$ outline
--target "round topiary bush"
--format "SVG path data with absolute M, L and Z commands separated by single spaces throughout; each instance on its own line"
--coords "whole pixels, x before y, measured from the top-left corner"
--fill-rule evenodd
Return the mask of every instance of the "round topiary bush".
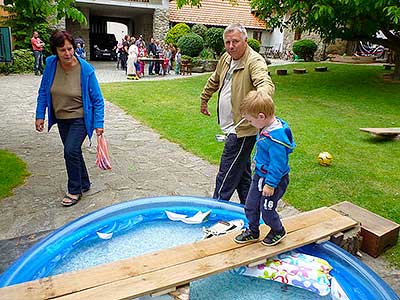
M 203 49 L 200 53 L 200 55 L 199 53 L 200 58 L 205 59 L 214 59 L 214 54 L 208 49 Z
M 193 33 L 195 33 L 202 37 L 204 39 L 205 39 L 205 35 L 207 31 L 207 27 L 205 25 L 201 24 L 196 24 L 194 25 L 193 25 L 191 29 Z
M 189 33 L 184 35 L 178 40 L 177 45 L 181 50 L 182 55 L 187 55 L 193 57 L 195 57 L 199 55 L 199 54 L 203 49 L 204 45 L 204 41 L 202 37 L 197 34 L 193 33 Z
M 255 39 L 248 39 L 248 44 L 252 49 L 258 53 L 260 51 L 261 45 L 259 41 Z
M 172 44 L 176 46 L 179 39 L 184 35 L 191 32 L 191 30 L 189 26 L 187 24 L 183 23 L 178 23 L 169 30 L 165 39 L 165 43 L 168 44 L 172 43 Z
M 206 42 L 207 46 L 213 50 L 217 55 L 221 55 L 221 54 L 224 50 L 224 44 L 223 35 L 224 29 L 222 28 L 218 28 L 212 27 L 207 30 L 206 35 Z
M 315 53 L 317 49 L 317 45 L 314 41 L 305 39 L 304 40 L 300 40 L 295 42 L 293 45 L 293 51 L 300 59 L 304 59 L 306 61 L 313 61 L 313 58 Z

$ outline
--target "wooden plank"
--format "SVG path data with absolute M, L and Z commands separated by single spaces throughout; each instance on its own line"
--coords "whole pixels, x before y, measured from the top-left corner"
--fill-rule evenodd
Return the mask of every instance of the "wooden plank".
M 395 137 L 399 135 L 400 135 L 400 128 L 358 128 L 362 131 L 370 133 L 378 136 L 389 137 Z
M 341 216 L 289 233 L 287 237 L 280 243 L 272 247 L 267 247 L 259 243 L 248 244 L 242 247 L 219 253 L 184 263 L 130 278 L 122 280 L 69 295 L 58 297 L 57 300 L 97 300 L 130 299 L 142 296 L 172 287 L 182 285 L 192 281 L 257 261 L 279 254 L 316 241 L 340 231 L 348 229 L 357 224 L 354 220 L 344 216 Z
M 342 213 L 361 223 L 361 236 L 364 238 L 361 246 L 361 250 L 374 257 L 379 256 L 387 247 L 395 245 L 397 242 L 399 233 L 400 225 L 390 220 L 384 218 L 376 214 L 347 201 L 345 201 L 332 206 L 332 209 Z
M 208 240 L 201 241 L 172 248 L 146 254 L 82 270 L 41 279 L 11 286 L 0 289 L 0 298 L 4 300 L 13 299 L 51 299 L 63 295 L 121 280 L 168 267 L 211 255 L 220 252 L 238 248 L 244 246 L 235 243 L 231 240 L 234 233 L 230 236 L 228 235 L 212 238 L 212 242 Z M 305 227 L 314 225 L 329 219 L 339 216 L 340 214 L 329 208 L 324 207 L 310 211 L 305 212 L 282 220 L 288 233 L 298 230 Z M 268 230 L 268 226 L 261 226 L 262 234 L 265 235 Z

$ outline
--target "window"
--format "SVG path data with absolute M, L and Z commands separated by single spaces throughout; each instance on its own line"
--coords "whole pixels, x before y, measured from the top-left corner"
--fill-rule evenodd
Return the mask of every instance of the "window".
M 259 41 L 260 43 L 261 41 L 262 32 L 260 31 L 253 31 L 253 38 Z

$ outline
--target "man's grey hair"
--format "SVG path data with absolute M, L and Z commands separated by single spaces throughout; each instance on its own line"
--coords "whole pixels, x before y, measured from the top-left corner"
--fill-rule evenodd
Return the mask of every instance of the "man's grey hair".
M 230 33 L 234 31 L 239 31 L 241 34 L 243 39 L 247 39 L 248 37 L 247 32 L 245 28 L 245 27 L 240 24 L 236 23 L 238 24 L 232 24 L 226 27 L 223 35 L 225 39 L 225 37 L 226 33 Z

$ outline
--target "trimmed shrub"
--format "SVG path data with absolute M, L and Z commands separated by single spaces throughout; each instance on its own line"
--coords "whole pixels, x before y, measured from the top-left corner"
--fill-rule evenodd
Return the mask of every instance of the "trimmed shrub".
M 315 53 L 317 49 L 317 45 L 314 41 L 305 39 L 304 40 L 300 40 L 295 42 L 293 45 L 293 51 L 300 59 L 304 59 L 306 61 L 313 61 L 313 58 Z
M 260 42 L 258 40 L 254 39 L 248 39 L 248 44 L 252 49 L 258 53 L 259 53 L 261 46 Z
M 201 59 L 214 59 L 214 55 L 211 51 L 207 49 L 203 49 L 200 53 L 200 55 L 199 55 Z
M 207 27 L 205 25 L 201 24 L 196 24 L 194 25 L 193 25 L 191 29 L 193 33 L 195 33 L 202 37 L 204 40 L 205 38 L 205 36 L 207 31 Z
M 202 50 L 204 46 L 204 41 L 202 37 L 197 34 L 193 33 L 189 33 L 184 35 L 179 39 L 177 44 L 180 49 L 182 54 L 194 57 L 198 56 L 199 54 Z
M 206 35 L 206 42 L 209 48 L 211 48 L 217 55 L 221 55 L 222 52 L 223 54 L 224 48 L 224 44 L 223 35 L 224 29 L 222 28 L 218 28 L 212 27 L 207 30 Z
M 18 49 L 20 50 L 15 50 L 12 52 L 13 58 L 13 64 L 0 64 L 0 72 L 8 74 L 9 73 L 13 73 L 17 74 L 22 73 L 26 73 L 33 72 L 34 70 L 34 57 L 31 50 L 25 49 Z
M 184 35 L 191 32 L 191 30 L 190 28 L 187 24 L 183 23 L 178 23 L 169 30 L 166 37 L 165 42 L 166 44 L 170 44 L 171 43 L 175 46 L 176 46 L 179 39 Z

